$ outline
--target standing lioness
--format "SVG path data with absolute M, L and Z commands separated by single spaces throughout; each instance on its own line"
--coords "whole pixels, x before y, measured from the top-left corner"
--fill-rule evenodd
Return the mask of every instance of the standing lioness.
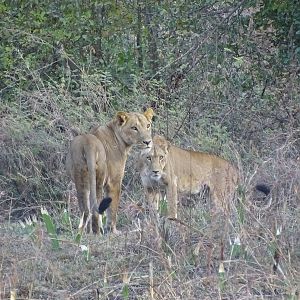
M 221 208 L 223 211 L 227 212 L 229 208 L 229 203 L 234 195 L 237 183 L 238 175 L 237 169 L 227 161 L 215 155 L 205 153 L 182 149 L 170 144 L 163 136 L 155 136 L 153 139 L 153 145 L 150 149 L 146 149 L 141 152 L 138 162 L 138 166 L 145 191 L 147 199 L 150 205 L 154 204 L 157 210 L 161 189 L 165 190 L 168 203 L 168 217 L 177 218 L 177 203 L 178 193 L 193 194 L 199 193 L 204 186 L 208 186 L 212 198 L 217 208 Z
M 107 212 L 107 221 L 106 228 L 116 233 L 116 219 L 120 196 L 121 184 L 124 174 L 124 170 L 127 157 L 129 151 L 134 144 L 139 144 L 144 148 L 151 148 L 151 123 L 154 111 L 150 108 L 143 113 L 134 113 L 118 112 L 113 120 L 112 120 L 104 126 L 97 127 L 91 130 L 91 134 L 82 135 L 74 138 L 71 144 L 70 150 L 67 156 L 66 165 L 67 172 L 75 183 L 80 210 L 84 215 L 84 221 L 86 221 L 90 213 L 92 216 L 92 229 L 94 233 L 99 233 L 98 214 L 98 209 L 100 214 L 110 205 Z M 98 208 L 103 192 L 105 197 Z

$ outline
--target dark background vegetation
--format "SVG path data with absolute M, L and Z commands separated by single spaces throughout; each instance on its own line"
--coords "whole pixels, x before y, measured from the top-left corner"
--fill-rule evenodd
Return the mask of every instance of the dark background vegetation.
M 157 224 L 148 230 L 142 248 L 136 249 L 138 243 L 123 245 L 120 239 L 104 247 L 116 249 L 110 257 L 99 255 L 111 263 L 86 277 L 86 282 L 74 279 L 74 285 L 59 280 L 63 271 L 58 267 L 47 271 L 51 279 L 47 289 L 35 286 L 36 278 L 18 260 L 1 268 L 4 281 L 0 286 L 0 295 L 13 286 L 37 298 L 51 298 L 49 290 L 63 289 L 81 299 L 89 298 L 79 292 L 84 285 L 88 286 L 105 272 L 112 275 L 104 289 L 102 281 L 95 284 L 102 291 L 103 299 L 121 299 L 124 280 L 116 284 L 119 274 L 134 272 L 147 273 L 134 254 L 144 254 L 153 262 L 157 278 L 166 284 L 156 286 L 155 294 L 157 299 L 203 299 L 207 298 L 244 299 L 259 297 L 297 297 L 299 293 L 299 231 L 300 165 L 298 158 L 300 146 L 300 17 L 299 0 L 225 1 L 211 0 L 191 1 L 110 1 L 31 1 L 0 1 L 0 201 L 1 221 L 8 222 L 39 212 L 41 205 L 48 207 L 59 223 L 60 212 L 65 208 L 71 211 L 73 218 L 79 218 L 74 190 L 65 174 L 64 162 L 69 142 L 76 134 L 88 131 L 92 125 L 105 123 L 119 110 L 142 111 L 144 107 L 153 106 L 157 116 L 153 131 L 165 135 L 177 145 L 218 154 L 232 161 L 240 169 L 244 219 L 232 230 L 231 239 L 238 235 L 251 255 L 250 263 L 245 257 L 236 260 L 226 270 L 228 284 L 224 290 L 218 285 L 217 272 L 220 261 L 231 260 L 229 241 L 223 245 L 208 224 L 217 226 L 202 213 L 206 208 L 204 203 L 180 212 L 181 220 L 189 220 L 198 231 L 191 232 L 191 226 L 180 230 L 173 224 L 168 227 L 168 238 L 158 230 L 163 225 Z M 143 202 L 138 176 L 132 167 L 135 158 L 131 155 L 124 181 L 119 223 L 119 229 L 133 228 L 132 207 L 140 208 L 139 204 Z M 148 286 L 141 277 L 136 284 L 131 280 L 129 299 L 149 299 Z M 196 256 L 195 247 L 201 243 L 214 249 L 212 273 L 208 276 L 206 266 L 199 257 L 207 251 L 202 249 Z M 266 210 L 263 196 L 252 194 L 256 181 L 270 184 L 272 203 Z M 169 246 L 167 250 L 159 244 L 155 254 L 143 252 L 152 247 L 156 235 Z M 10 231 L 2 234 L 3 244 L 14 246 Z M 120 253 L 130 258 L 113 265 Z M 70 264 L 61 268 L 72 268 L 74 252 L 70 252 Z M 42 247 L 35 258 L 39 261 L 45 254 Z M 2 248 L 3 260 L 10 261 L 4 254 L 10 250 Z M 78 273 L 85 266 L 83 262 L 75 268 Z M 12 266 L 21 270 L 16 276 L 16 270 L 8 272 Z M 281 265 L 281 272 L 275 265 L 278 258 Z M 282 227 L 282 233 L 276 236 L 277 229 Z M 118 263 L 126 268 L 121 273 Z M 27 244 L 22 249 L 32 251 Z M 168 256 L 174 261 L 170 267 Z M 207 232 L 204 237 L 196 232 Z M 252 208 L 255 203 L 262 209 Z M 35 273 L 41 276 L 36 266 Z M 92 254 L 97 258 L 97 251 Z

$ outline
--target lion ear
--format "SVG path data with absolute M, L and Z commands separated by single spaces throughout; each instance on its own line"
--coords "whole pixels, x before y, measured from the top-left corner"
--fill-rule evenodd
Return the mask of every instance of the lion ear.
M 122 112 L 117 112 L 116 117 L 117 121 L 118 119 L 118 124 L 121 125 L 125 124 L 128 118 L 128 114 L 125 112 L 124 112 L 120 111 Z
M 171 145 L 171 144 L 168 140 L 167 142 L 167 149 L 166 147 L 167 152 L 169 152 Z
M 148 119 L 146 120 L 151 121 L 154 115 L 154 112 L 152 108 L 149 108 L 144 112 L 144 116 Z
M 162 146 L 166 154 L 167 153 L 168 153 L 170 149 L 171 143 L 169 141 L 165 140 Z
M 153 141 L 154 143 L 159 145 L 164 151 L 166 153 L 170 152 L 169 151 L 169 149 L 171 145 L 171 143 L 162 136 L 156 135 L 155 137 L 154 135 Z

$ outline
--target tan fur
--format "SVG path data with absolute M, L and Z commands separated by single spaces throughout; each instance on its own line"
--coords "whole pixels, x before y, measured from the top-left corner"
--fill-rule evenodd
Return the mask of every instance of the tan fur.
M 238 173 L 235 167 L 225 160 L 217 156 L 206 153 L 182 149 L 170 144 L 163 136 L 155 136 L 153 139 L 153 145 L 151 149 L 142 150 L 137 164 L 145 191 L 147 199 L 150 205 L 154 204 L 157 210 L 161 190 L 165 190 L 168 203 L 168 217 L 177 218 L 177 203 L 178 193 L 185 194 L 198 194 L 205 185 L 209 187 L 211 196 L 217 208 L 221 208 L 223 212 L 229 212 L 230 201 L 234 195 L 238 178 Z
M 94 233 L 99 233 L 98 214 L 98 208 L 103 192 L 105 198 L 113 199 L 107 212 L 107 229 L 116 232 L 116 219 L 120 196 L 121 184 L 124 174 L 124 170 L 127 157 L 129 151 L 133 145 L 138 144 L 143 148 L 147 148 L 151 147 L 151 123 L 153 115 L 153 111 L 150 107 L 145 113 L 134 113 L 118 112 L 113 120 L 104 126 L 95 127 L 91 130 L 91 134 L 82 135 L 75 137 L 71 144 L 69 152 L 67 156 L 66 165 L 67 172 L 75 183 L 80 210 L 84 215 L 85 222 L 91 212 L 92 218 L 92 229 Z

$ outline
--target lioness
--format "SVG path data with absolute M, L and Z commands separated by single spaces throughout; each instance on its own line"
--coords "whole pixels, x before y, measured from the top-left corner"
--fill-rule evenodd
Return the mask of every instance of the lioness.
M 67 156 L 66 163 L 67 172 L 75 183 L 80 210 L 84 215 L 85 223 L 90 213 L 92 216 L 92 230 L 95 234 L 99 232 L 98 213 L 102 213 L 108 206 L 106 229 L 116 232 L 116 219 L 120 196 L 121 184 L 124 174 L 124 170 L 126 161 L 129 151 L 134 144 L 140 144 L 142 148 L 150 148 L 152 143 L 151 134 L 151 123 L 154 111 L 150 108 L 143 113 L 134 113 L 118 112 L 114 118 L 104 126 L 99 126 L 91 130 L 90 134 L 83 135 L 75 137 L 71 144 L 70 150 Z M 105 197 L 98 208 L 99 202 L 102 198 L 103 190 Z
M 209 187 L 210 194 L 217 208 L 221 208 L 223 212 L 228 212 L 230 199 L 234 196 L 238 178 L 238 173 L 236 168 L 227 161 L 215 155 L 189 150 L 185 150 L 172 145 L 163 136 L 155 136 L 153 139 L 153 147 L 143 150 L 140 155 L 137 166 L 139 170 L 149 205 L 154 205 L 157 210 L 161 190 L 165 190 L 168 203 L 168 216 L 172 218 L 177 218 L 177 203 L 178 193 L 193 194 L 199 193 L 204 186 Z

